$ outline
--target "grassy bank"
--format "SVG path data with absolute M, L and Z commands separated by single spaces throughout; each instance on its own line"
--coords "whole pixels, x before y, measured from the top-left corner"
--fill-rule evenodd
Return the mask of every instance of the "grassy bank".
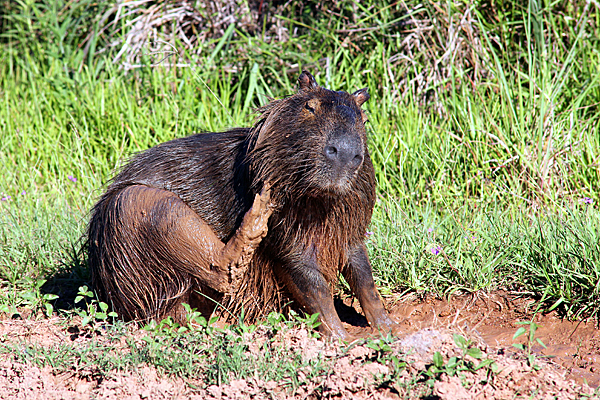
M 295 8 L 275 10 L 256 31 L 233 25 L 191 47 L 181 40 L 172 40 L 178 52 L 155 66 L 149 56 L 116 57 L 124 47 L 108 46 L 132 34 L 126 18 L 110 14 L 119 23 L 102 30 L 101 17 L 111 11 L 112 4 L 58 1 L 23 5 L 4 2 L 0 59 L 0 165 L 5 166 L 0 181 L 0 253 L 1 305 L 7 312 L 23 306 L 39 308 L 50 299 L 48 291 L 64 298 L 86 280 L 85 255 L 78 253 L 88 211 L 115 169 L 132 153 L 190 133 L 252 124 L 252 107 L 293 92 L 299 69 L 308 68 L 323 86 L 349 91 L 368 86 L 372 97 L 365 106 L 369 116 L 370 149 L 376 167 L 379 197 L 368 245 L 383 293 L 430 292 L 442 295 L 457 291 L 507 289 L 522 292 L 542 301 L 543 309 L 556 308 L 571 316 L 597 315 L 600 259 L 598 185 L 600 178 L 600 57 L 598 9 L 594 3 L 542 3 L 531 1 L 523 8 L 515 2 L 429 5 L 338 2 L 328 11 L 314 2 L 302 10 Z M 268 32 L 269 23 L 287 31 L 285 41 Z M 127 70 L 127 65 L 138 62 L 142 67 Z

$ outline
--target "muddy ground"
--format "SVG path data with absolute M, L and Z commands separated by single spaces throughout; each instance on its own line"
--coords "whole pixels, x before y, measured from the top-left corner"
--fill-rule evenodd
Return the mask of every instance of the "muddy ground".
M 408 334 L 427 328 L 447 328 L 452 331 L 465 333 L 469 336 L 478 337 L 488 346 L 511 355 L 517 353 L 512 343 L 526 343 L 527 334 L 514 341 L 512 338 L 519 327 L 527 327 L 517 322 L 532 321 L 540 326 L 534 334 L 545 344 L 546 349 L 536 342 L 532 348 L 533 353 L 540 358 L 545 358 L 554 365 L 562 367 L 567 377 L 581 383 L 585 381 L 592 387 L 600 387 L 600 333 L 598 321 L 582 321 L 572 322 L 562 318 L 557 313 L 541 314 L 536 312 L 537 302 L 503 292 L 497 292 L 492 294 L 465 295 L 452 297 L 447 301 L 432 298 L 420 299 L 412 297 L 387 303 L 388 307 L 395 319 L 400 323 L 402 332 Z M 368 330 L 366 319 L 352 308 L 360 309 L 358 303 L 344 298 L 344 305 L 338 304 L 338 308 L 343 307 L 342 315 L 350 332 L 356 335 L 363 335 Z
M 286 347 L 293 354 L 300 354 L 303 360 L 320 359 L 324 366 L 323 372 L 313 375 L 303 367 L 297 371 L 299 385 L 267 380 L 256 374 L 252 378 L 232 380 L 226 384 L 206 386 L 201 377 L 184 379 L 162 373 L 154 367 L 143 365 L 135 369 L 102 375 L 86 374 L 81 371 L 57 370 L 49 360 L 45 365 L 24 362 L 14 352 L 18 343 L 33 343 L 47 347 L 78 342 L 83 348 L 103 333 L 90 334 L 76 325 L 78 320 L 55 317 L 48 319 L 0 320 L 0 344 L 4 350 L 0 352 L 0 399 L 211 399 L 348 398 L 501 399 L 525 398 L 556 399 L 599 398 L 597 389 L 600 384 L 600 334 L 596 322 L 571 322 L 562 320 L 554 313 L 536 316 L 533 320 L 540 326 L 535 335 L 546 345 L 545 349 L 536 342 L 532 348 L 537 368 L 532 368 L 523 352 L 514 348 L 512 339 L 520 321 L 530 321 L 535 311 L 535 303 L 501 292 L 489 295 L 457 296 L 448 300 L 408 298 L 387 301 L 387 306 L 400 325 L 401 333 L 390 341 L 386 354 L 397 356 L 407 364 L 399 373 L 393 373 L 389 357 L 382 361 L 371 343 L 359 340 L 350 346 L 316 338 L 304 328 L 292 327 L 275 333 L 262 328 L 242 336 L 249 353 L 258 354 L 262 351 L 259 345 L 267 340 Z M 377 333 L 368 327 L 357 303 L 348 298 L 337 300 L 337 308 L 348 330 L 356 337 L 377 337 Z M 471 369 L 457 374 L 431 373 L 435 352 L 439 352 L 445 363 L 453 356 L 476 365 L 487 358 L 497 364 L 494 373 L 489 368 Z M 458 346 L 453 335 L 457 333 L 471 341 L 471 346 L 481 351 L 480 358 L 470 360 Z M 140 343 L 145 332 L 131 325 L 129 336 Z M 523 335 L 515 342 L 526 343 L 527 335 Z

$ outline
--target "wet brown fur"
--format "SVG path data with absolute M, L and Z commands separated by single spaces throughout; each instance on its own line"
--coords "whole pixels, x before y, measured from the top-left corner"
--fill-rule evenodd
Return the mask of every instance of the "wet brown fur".
M 365 116 L 359 107 L 368 97 L 365 89 L 352 94 L 331 91 L 317 86 L 311 75 L 303 73 L 300 78 L 300 91 L 292 96 L 272 102 L 259 110 L 260 114 L 253 128 L 239 128 L 221 133 L 203 133 L 165 143 L 138 155 L 116 176 L 94 208 L 88 229 L 89 261 L 94 286 L 102 299 L 110 303 L 123 318 L 145 320 L 172 315 L 181 320 L 181 303 L 186 302 L 208 314 L 218 302 L 237 318 L 242 311 L 249 320 L 262 317 L 294 300 L 310 312 L 320 311 L 324 332 L 345 335 L 331 305 L 318 308 L 321 301 L 329 304 L 332 287 L 341 271 L 350 283 L 372 324 L 387 325 L 392 324 L 382 307 L 372 279 L 364 242 L 375 199 L 375 177 L 367 146 L 364 125 Z M 227 279 L 218 278 L 225 272 L 215 270 L 209 255 L 232 239 L 257 194 L 268 181 L 271 187 L 271 202 L 275 207 L 268 222 L 268 232 L 245 266 L 246 270 L 235 292 L 226 294 Z M 364 159 L 356 172 L 334 174 L 322 157 L 322 149 L 336 135 L 348 135 L 363 147 Z M 158 202 L 154 199 L 155 191 L 163 191 Z M 147 209 L 158 210 L 151 216 L 144 213 Z

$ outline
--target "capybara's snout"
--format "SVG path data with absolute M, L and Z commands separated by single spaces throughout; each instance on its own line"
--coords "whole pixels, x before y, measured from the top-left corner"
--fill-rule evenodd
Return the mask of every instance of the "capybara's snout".
M 362 164 L 364 157 L 364 146 L 359 135 L 351 132 L 342 131 L 328 140 L 323 151 L 326 161 L 334 176 L 343 176 L 354 173 Z

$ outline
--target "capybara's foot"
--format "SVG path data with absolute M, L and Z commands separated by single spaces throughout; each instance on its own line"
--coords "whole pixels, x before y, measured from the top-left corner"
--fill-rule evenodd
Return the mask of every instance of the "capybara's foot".
M 255 199 L 251 208 L 245 215 L 241 226 L 238 231 L 243 237 L 250 247 L 256 248 L 268 232 L 268 222 L 273 210 L 273 206 L 271 203 L 270 192 L 271 190 L 269 185 L 266 183 L 260 194 L 255 195 Z
M 386 334 L 386 335 L 391 333 L 392 335 L 396 336 L 402 333 L 401 326 L 389 316 L 386 312 L 377 322 L 373 324 L 373 328 L 379 330 L 382 334 Z
M 266 183 L 260 195 L 256 195 L 251 209 L 246 213 L 241 224 L 233 238 L 231 238 L 224 248 L 222 254 L 222 258 L 219 263 L 222 268 L 227 268 L 229 273 L 230 283 L 225 293 L 231 293 L 237 289 L 249 265 L 255 250 L 266 235 L 268 231 L 268 220 L 272 213 L 273 209 L 270 196 L 270 186 Z

